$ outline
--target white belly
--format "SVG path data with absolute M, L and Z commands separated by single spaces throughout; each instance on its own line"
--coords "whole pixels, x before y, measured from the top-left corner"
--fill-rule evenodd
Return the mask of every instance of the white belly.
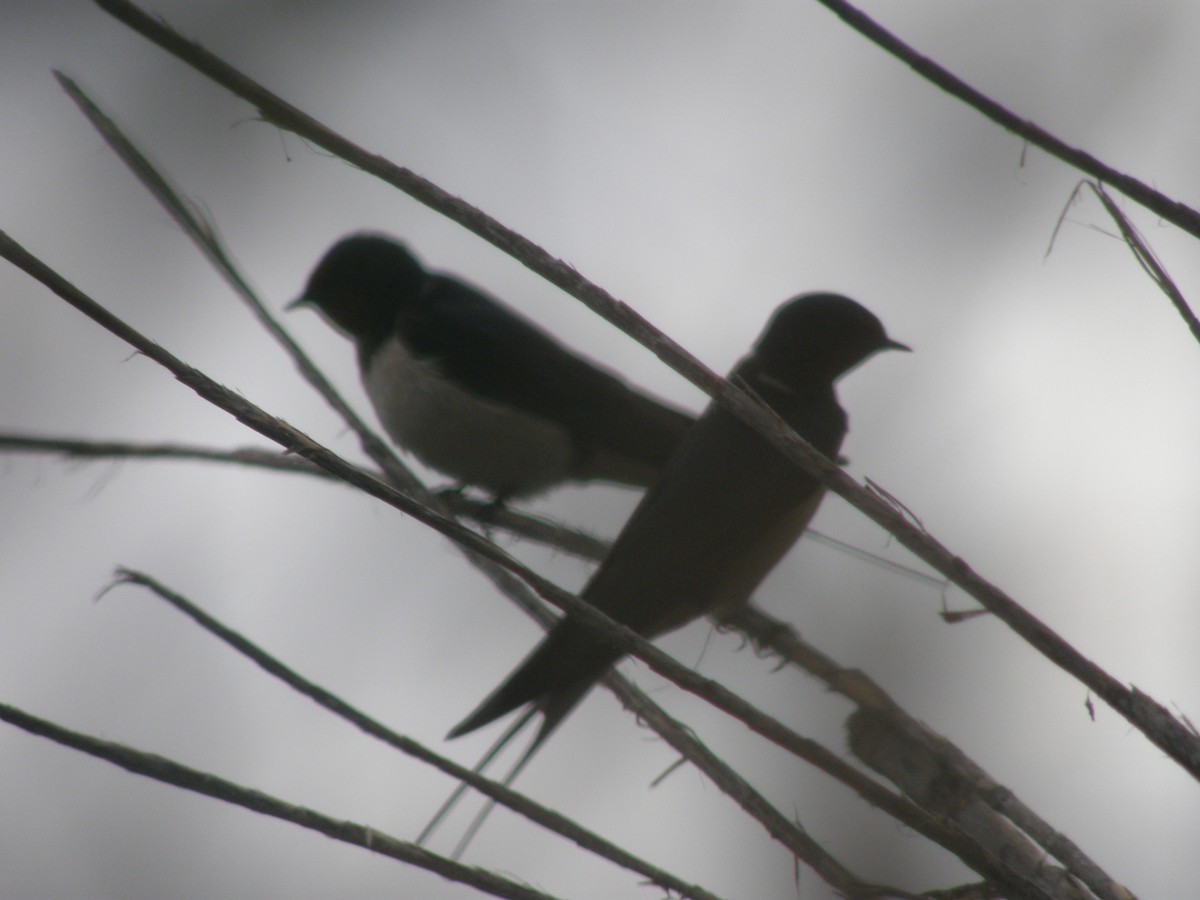
M 447 382 L 438 369 L 437 361 L 415 359 L 399 341 L 390 341 L 373 356 L 369 370 L 363 372 L 363 383 L 383 426 L 392 440 L 426 465 L 458 481 L 479 486 L 498 496 L 528 495 L 547 488 L 567 475 L 574 450 L 565 430 L 529 414 L 479 398 Z

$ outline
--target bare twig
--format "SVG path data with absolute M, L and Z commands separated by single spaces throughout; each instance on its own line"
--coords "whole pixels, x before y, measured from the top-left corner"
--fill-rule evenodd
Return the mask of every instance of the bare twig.
M 1200 237 L 1200 212 L 1161 193 L 1140 180 L 1119 171 L 1084 151 L 1071 146 L 1039 126 L 1020 117 L 967 83 L 931 59 L 921 54 L 861 11 L 842 0 L 817 0 L 849 26 L 942 90 L 962 101 L 995 123 L 1071 166 L 1116 189 L 1164 219 L 1196 237 Z
M 131 458 L 210 462 L 252 466 L 270 470 L 308 474 L 334 481 L 339 480 L 303 458 L 261 448 L 241 448 L 221 449 L 196 445 L 118 441 L 98 441 L 0 432 L 0 452 L 61 454 L 68 457 L 88 459 L 118 459 Z M 607 554 L 611 543 L 587 532 L 488 500 L 472 497 L 455 489 L 434 494 L 452 514 L 490 528 L 498 528 L 517 536 L 593 562 L 600 562 Z M 947 582 L 814 529 L 807 529 L 802 536 L 881 569 L 935 588 L 945 588 Z
M 747 781 L 732 771 L 705 745 L 696 739 L 694 735 L 655 705 L 646 703 L 638 696 L 624 696 L 618 691 L 618 697 L 660 733 L 671 736 L 667 741 L 702 772 L 712 777 L 716 773 L 729 772 L 733 777 L 726 790 L 740 807 L 764 825 L 772 836 L 789 848 L 828 884 L 836 888 L 842 896 L 857 898 L 884 896 L 909 896 L 903 892 L 867 884 L 853 875 L 802 829 L 782 815 Z
M 765 437 L 794 462 L 896 537 L 897 541 L 968 593 L 1052 662 L 1083 683 L 1200 781 L 1200 741 L 1161 704 L 1116 680 L 943 545 L 905 519 L 898 511 L 866 490 L 792 431 L 778 416 L 711 371 L 637 313 L 522 236 L 416 174 L 368 152 L 293 107 L 207 51 L 124 0 L 96 0 L 107 12 L 254 105 L 266 120 L 292 132 L 384 180 L 484 238 L 577 299 L 633 337 Z M 1196 213 L 1109 169 L 1096 175 L 1195 235 L 1200 236 Z M 858 27 L 876 29 L 878 39 L 896 41 L 851 7 L 837 4 L 838 14 L 852 18 Z M 914 56 L 910 63 L 925 73 L 931 65 Z M 1079 154 L 1078 164 L 1089 164 L 1090 156 Z
M 1064 872 L 1046 864 L 1043 851 L 1059 859 L 1069 872 L 1103 900 L 1130 900 L 1131 895 L 1072 842 L 1059 833 L 952 744 L 904 711 L 879 685 L 859 670 L 845 668 L 806 641 L 790 626 L 749 605 L 730 614 L 720 624 L 735 628 L 752 640 L 759 650 L 773 653 L 825 682 L 829 689 L 851 700 L 858 707 L 848 723 L 852 752 L 918 802 L 925 810 L 955 823 L 973 839 L 968 844 L 986 848 L 1009 867 L 1058 896 L 1067 882 Z M 1038 851 L 1028 839 L 1041 846 Z
M 1088 186 L 1095 193 L 1117 225 L 1123 238 L 1139 264 L 1171 302 L 1196 340 L 1200 343 L 1200 322 L 1178 287 L 1159 261 L 1137 229 L 1099 182 L 1088 182 Z
M 212 462 L 254 467 L 274 471 L 312 475 L 340 484 L 341 480 L 302 457 L 273 450 L 252 447 L 224 449 L 173 443 L 146 443 L 123 441 L 98 441 L 20 434 L 0 433 L 0 452 L 58 454 L 77 459 L 134 459 Z M 543 544 L 587 560 L 600 561 L 610 545 L 601 538 L 539 517 L 455 492 L 435 494 L 452 514 L 490 528 L 500 528 L 518 537 Z M 889 560 L 879 558 L 879 564 L 892 564 Z M 363 469 L 365 475 L 379 474 Z
M 225 449 L 173 443 L 147 443 L 123 441 L 102 441 L 5 433 L 0 433 L 0 450 L 18 453 L 52 453 L 82 459 L 155 459 L 227 463 L 261 468 L 277 471 L 309 474 L 332 479 L 328 473 L 301 457 L 286 454 L 276 450 L 250 447 Z
M 166 758 L 68 729 L 6 704 L 0 704 L 0 719 L 29 732 L 106 761 L 137 774 L 230 803 L 313 830 L 336 840 L 419 867 L 493 895 L 518 900 L 553 900 L 550 896 L 485 870 L 459 863 L 360 824 L 331 818 L 306 807 L 295 805 L 259 791 L 244 787 L 211 774 L 187 767 Z

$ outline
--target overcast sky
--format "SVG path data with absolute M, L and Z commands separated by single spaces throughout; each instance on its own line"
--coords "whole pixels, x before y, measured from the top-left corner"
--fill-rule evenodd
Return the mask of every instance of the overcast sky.
M 496 216 L 628 303 L 719 372 L 736 362 L 779 302 L 801 291 L 830 288 L 858 298 L 916 353 L 876 358 L 842 383 L 850 473 L 882 484 L 946 544 L 1116 677 L 1200 722 L 1200 403 L 1200 349 L 1088 194 L 1067 208 L 1081 176 L 939 92 L 813 3 L 244 3 L 159 1 L 149 9 L 316 118 Z M 411 839 L 452 785 L 314 709 L 142 591 L 124 586 L 93 602 L 119 564 L 145 570 L 396 730 L 471 764 L 496 731 L 446 744 L 441 737 L 533 646 L 538 632 L 436 533 L 347 489 L 304 478 L 190 463 L 88 463 L 11 455 L 0 466 L 0 702 Z M 356 443 L 61 92 L 51 70 L 72 75 L 211 218 L 267 304 L 280 310 L 329 244 L 350 230 L 377 228 L 404 238 L 426 263 L 477 283 L 647 389 L 698 411 L 704 398 L 638 345 L 489 245 L 393 189 L 256 119 L 254 111 L 90 5 L 7 0 L 0 32 L 0 227 L 96 299 L 191 364 L 356 461 Z M 758 600 L 843 664 L 865 670 L 1143 898 L 1184 896 L 1200 881 L 1200 789 L 1144 737 L 1075 682 L 989 617 L 950 627 L 937 614 L 971 601 L 803 540 L 759 591 Z M 0 895 L 18 897 L 458 897 L 464 889 L 312 833 L 146 780 L 3 725 L 0 729 Z M 902 37 L 1024 117 L 1191 206 L 1200 206 L 1200 63 L 1195 52 L 1200 10 L 1186 3 L 910 3 L 867 6 Z M 690 767 L 649 789 L 674 755 L 598 691 L 544 750 L 519 786 L 668 869 L 731 897 L 795 895 L 791 858 Z M 0 266 L 0 431 L 226 446 L 265 443 L 6 263 Z M 961 883 L 969 873 L 839 787 L 634 665 L 625 668 L 861 877 L 921 890 Z M 849 705 L 698 623 L 660 642 L 669 651 L 840 752 Z M 500 811 L 475 842 L 467 859 L 571 897 L 656 896 L 635 881 Z M 614 536 L 637 496 L 613 487 L 560 490 L 531 504 L 541 514 Z M 309 312 L 284 321 L 366 415 L 350 345 Z M 1186 295 L 1200 291 L 1196 241 L 1123 202 Z M 863 516 L 831 497 L 814 526 L 900 563 L 916 563 Z M 571 589 L 588 577 L 584 563 L 506 542 L 505 546 Z M 829 896 L 812 872 L 800 872 L 800 896 Z M 458 820 L 433 847 L 448 852 Z

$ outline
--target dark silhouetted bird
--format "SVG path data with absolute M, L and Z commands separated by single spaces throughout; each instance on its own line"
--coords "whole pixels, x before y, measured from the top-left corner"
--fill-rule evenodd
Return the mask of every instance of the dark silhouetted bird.
M 652 484 L 693 423 L 692 417 L 635 391 L 616 376 L 581 358 L 509 308 L 461 280 L 427 272 L 405 246 L 385 236 L 358 233 L 336 242 L 315 268 L 295 305 L 312 304 L 355 343 L 364 388 L 390 438 L 424 464 L 460 482 L 485 489 L 499 499 L 534 495 L 565 481 L 607 481 L 642 487 Z
M 742 605 L 799 537 L 816 510 L 824 492 L 820 483 L 788 460 L 755 431 L 713 402 L 688 434 L 659 479 L 640 502 L 606 558 L 580 594 L 584 600 L 649 639 L 705 615 Z M 877 351 L 908 348 L 889 339 L 877 318 L 858 303 L 841 296 L 822 293 L 797 296 L 779 308 L 750 354 L 738 363 L 729 377 L 741 379 L 828 459 L 835 459 L 847 429 L 847 416 L 835 399 L 834 381 Z M 543 716 L 539 733 L 513 774 L 623 653 L 579 621 L 567 615 L 493 694 L 449 733 L 450 738 L 465 734 L 531 702 Z

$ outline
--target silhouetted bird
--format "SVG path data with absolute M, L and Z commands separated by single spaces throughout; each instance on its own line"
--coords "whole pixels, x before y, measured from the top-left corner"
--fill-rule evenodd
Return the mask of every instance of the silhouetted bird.
M 692 417 L 635 391 L 616 376 L 581 358 L 505 305 L 458 279 L 427 272 L 402 244 L 381 235 L 357 234 L 340 240 L 321 258 L 296 305 L 313 304 L 341 331 L 355 342 L 364 388 L 390 438 L 425 464 L 464 484 L 481 487 L 499 499 L 533 495 L 565 481 L 607 481 L 642 487 L 652 484 L 693 423 Z
M 696 618 L 742 605 L 798 538 L 814 514 L 825 490 L 818 481 L 790 462 L 757 433 L 716 403 L 712 403 L 689 433 L 655 485 L 645 494 L 606 558 L 580 594 L 584 600 L 649 639 L 664 634 Z M 854 300 L 825 293 L 798 296 L 780 307 L 753 349 L 732 371 L 828 459 L 835 460 L 847 429 L 847 417 L 835 398 L 834 381 L 878 350 L 908 348 L 889 339 L 877 318 Z M 494 693 L 449 733 L 453 739 L 531 702 L 542 715 L 540 731 L 514 773 L 623 653 L 591 629 L 567 615 Z

